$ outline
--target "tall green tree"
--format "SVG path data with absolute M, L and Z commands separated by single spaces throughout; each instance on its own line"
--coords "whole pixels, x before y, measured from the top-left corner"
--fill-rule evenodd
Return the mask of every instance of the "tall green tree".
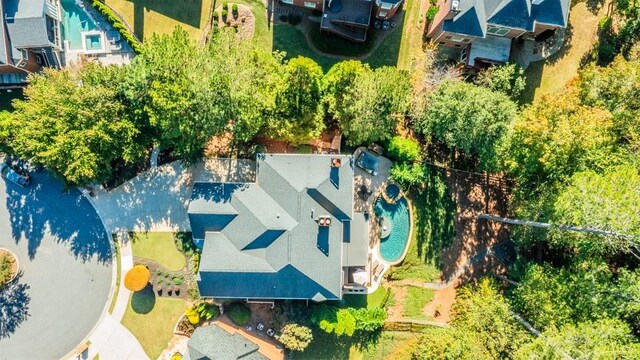
M 398 124 L 404 120 L 405 115 L 409 108 L 411 89 L 409 78 L 405 71 L 390 67 L 381 67 L 372 71 L 367 68 L 356 76 L 354 85 L 344 90 L 352 92 L 343 96 L 343 109 L 337 113 L 339 125 L 345 136 L 348 143 L 353 145 L 388 139 L 392 137 Z
M 283 59 L 283 54 L 267 52 L 250 41 L 238 41 L 236 32 L 220 30 L 213 38 L 208 47 L 209 53 L 216 65 L 224 69 L 224 75 L 228 84 L 230 97 L 229 112 L 230 121 L 229 127 L 234 139 L 238 144 L 247 142 L 264 130 L 268 117 L 276 111 L 276 96 L 284 84 L 283 76 L 284 72 Z
M 272 137 L 296 144 L 302 143 L 319 136 L 324 128 L 324 114 L 321 102 L 321 81 L 323 74 L 319 65 L 311 59 L 304 57 L 296 57 L 288 62 L 284 68 L 283 85 L 279 87 L 276 96 L 276 107 L 273 117 L 269 120 L 268 129 Z
M 364 73 L 371 71 L 369 65 L 357 60 L 349 60 L 339 62 L 332 67 L 324 76 L 322 80 L 322 99 L 328 114 L 339 123 L 350 120 L 352 116 L 347 105 L 352 102 L 352 97 L 356 96 L 355 89 L 359 76 Z
M 500 92 L 506 95 L 515 101 L 518 101 L 520 96 L 526 85 L 526 79 L 524 75 L 524 71 L 518 64 L 512 63 L 508 63 L 500 66 L 492 66 L 485 70 L 479 73 L 475 81 L 477 85 L 486 87 L 492 90 Z
M 604 319 L 596 322 L 585 322 L 574 325 L 567 325 L 559 329 L 552 328 L 544 332 L 544 337 L 539 337 L 534 341 L 524 346 L 515 353 L 515 359 L 554 359 L 562 360 L 568 357 L 576 359 L 640 359 L 640 345 L 632 335 L 628 326 L 624 322 L 617 320 Z
M 432 93 L 428 96 L 422 118 L 416 120 L 415 125 L 417 131 L 450 148 L 478 158 L 480 168 L 487 170 L 496 169 L 497 148 L 516 116 L 517 107 L 506 95 L 483 88 L 475 85 L 462 82 L 444 82 Z
M 528 340 L 529 336 L 524 329 L 509 313 L 509 305 L 503 296 L 498 293 L 496 286 L 489 278 L 482 278 L 476 286 L 466 286 L 460 289 L 453 307 L 452 326 L 471 333 L 476 337 L 477 341 L 483 344 L 492 359 L 510 359 L 517 349 Z
M 485 347 L 481 340 L 475 333 L 459 328 L 446 328 L 444 329 L 429 329 L 422 334 L 418 345 L 412 354 L 412 360 L 429 360 L 433 359 L 450 360 L 458 360 L 497 359 Z
M 573 173 L 591 168 L 596 169 L 603 169 L 616 162 L 612 149 L 613 138 L 611 134 L 612 122 L 610 112 L 604 109 L 581 105 L 575 91 L 552 97 L 547 95 L 522 111 L 507 136 L 505 144 L 501 148 L 501 157 L 504 169 L 513 177 L 524 190 L 530 192 L 540 185 L 565 182 Z
M 170 35 L 155 35 L 145 42 L 142 53 L 135 58 L 130 67 L 129 81 L 131 85 L 129 91 L 142 105 L 151 125 L 155 131 L 160 145 L 165 148 L 172 148 L 178 157 L 188 162 L 192 162 L 203 156 L 203 150 L 211 136 L 219 134 L 226 128 L 230 115 L 230 104 L 229 87 L 222 64 L 216 63 L 206 50 L 196 45 L 185 30 L 177 27 Z
M 609 291 L 615 288 L 611 272 L 606 264 L 593 261 L 581 261 L 564 268 L 554 268 L 546 264 L 540 265 L 533 263 L 528 264 L 522 278 L 511 294 L 510 299 L 517 313 L 521 315 L 537 329 L 542 330 L 553 328 L 558 328 L 567 324 L 618 316 L 616 308 L 619 301 L 610 295 Z
M 30 78 L 29 86 L 25 90 L 25 100 L 18 100 L 14 103 L 16 110 L 3 123 L 9 145 L 17 155 L 42 164 L 71 185 L 82 185 L 108 180 L 112 173 L 112 163 L 117 160 L 122 160 L 126 163 L 132 163 L 141 157 L 144 149 L 139 139 L 140 133 L 136 124 L 132 121 L 117 92 L 111 85 L 119 79 L 121 68 L 109 67 L 89 63 L 81 66 L 59 70 L 47 70 Z
M 559 244 L 578 248 L 585 253 L 591 254 L 610 255 L 619 252 L 629 252 L 632 248 L 640 245 L 640 176 L 637 169 L 631 166 L 624 165 L 615 167 L 602 174 L 591 171 L 577 173 L 572 177 L 570 185 L 561 192 L 555 203 L 555 211 L 554 222 L 558 224 L 565 224 L 598 229 L 607 231 L 618 235 L 601 235 L 592 233 L 574 232 L 570 234 L 555 232 L 551 239 Z

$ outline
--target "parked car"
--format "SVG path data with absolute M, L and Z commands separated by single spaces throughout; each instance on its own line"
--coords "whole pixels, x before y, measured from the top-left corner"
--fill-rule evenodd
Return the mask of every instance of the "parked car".
M 6 180 L 8 180 L 20 186 L 24 187 L 30 185 L 30 179 L 29 175 L 23 175 L 19 173 L 6 164 L 0 164 L 0 175 Z

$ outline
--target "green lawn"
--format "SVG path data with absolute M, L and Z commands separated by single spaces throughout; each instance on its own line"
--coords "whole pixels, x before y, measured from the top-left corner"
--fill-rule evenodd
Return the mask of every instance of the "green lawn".
M 344 300 L 346 305 L 350 307 L 359 308 L 366 307 L 369 309 L 380 307 L 382 307 L 383 303 L 387 297 L 387 292 L 388 290 L 381 286 L 377 290 L 370 294 L 366 295 L 348 294 L 344 295 Z
M 539 98 L 545 94 L 552 94 L 563 89 L 568 81 L 577 76 L 583 56 L 591 50 L 597 38 L 598 19 L 605 15 L 607 6 L 603 6 L 598 15 L 588 10 L 586 2 L 580 2 L 571 8 L 570 15 L 570 39 L 565 43 L 565 47 L 545 61 L 534 62 L 526 69 L 525 74 L 527 81 L 526 89 L 521 96 L 521 102 L 526 103 Z
M 159 298 L 155 297 L 152 289 L 149 287 L 143 291 L 132 294 L 124 316 L 121 323 L 137 338 L 144 350 L 151 359 L 157 359 L 173 335 L 173 329 L 179 318 L 183 314 L 186 309 L 186 304 L 184 300 L 178 299 Z
M 178 271 L 184 268 L 186 264 L 186 260 L 183 254 L 178 251 L 175 245 L 173 233 L 167 232 L 148 232 L 146 233 L 131 233 L 130 236 L 132 243 L 132 250 L 134 256 L 155 261 L 159 263 L 168 270 L 174 271 Z
M 371 359 L 375 360 L 380 359 L 407 360 L 412 359 L 412 353 L 418 342 L 419 334 L 410 332 L 383 332 L 376 344 L 360 351 L 353 348 L 349 356 L 350 360 Z
M 435 294 L 433 290 L 429 289 L 414 287 L 407 287 L 407 295 L 404 301 L 403 316 L 407 318 L 419 319 L 420 318 L 426 318 L 422 311 L 426 304 L 430 302 L 433 298 Z
M 171 33 L 176 26 L 181 26 L 190 34 L 193 39 L 197 41 L 200 39 L 202 31 L 208 22 L 208 18 L 212 0 L 184 0 L 180 1 L 164 0 L 105 0 L 106 4 L 115 9 L 127 22 L 134 30 L 137 36 L 141 39 L 148 38 L 155 33 L 162 34 Z
M 299 56 L 309 57 L 318 63 L 323 69 L 326 72 L 336 63 L 342 59 L 329 57 L 314 52 L 309 46 L 301 30 L 289 24 L 275 24 L 273 32 L 273 50 L 282 51 L 286 53 L 287 58 L 293 58 Z

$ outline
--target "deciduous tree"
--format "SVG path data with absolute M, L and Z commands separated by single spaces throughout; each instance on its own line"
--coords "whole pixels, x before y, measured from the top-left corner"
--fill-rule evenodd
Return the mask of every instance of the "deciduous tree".
M 417 131 L 450 148 L 478 158 L 480 167 L 486 170 L 490 170 L 496 167 L 496 149 L 516 116 L 517 106 L 504 94 L 463 82 L 444 82 L 436 90 L 428 96 L 422 118 L 416 120 L 415 125 Z
M 292 323 L 284 326 L 282 330 L 280 335 L 276 335 L 276 339 L 282 343 L 285 347 L 291 350 L 298 351 L 304 351 L 313 339 L 312 331 L 308 327 Z

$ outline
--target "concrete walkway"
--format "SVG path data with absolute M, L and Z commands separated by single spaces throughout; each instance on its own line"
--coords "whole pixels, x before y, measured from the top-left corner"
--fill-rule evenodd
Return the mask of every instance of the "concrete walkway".
M 101 359 L 109 359 L 118 360 L 122 359 L 133 360 L 144 360 L 149 359 L 135 336 L 125 327 L 120 323 L 127 308 L 131 292 L 123 286 L 125 273 L 133 267 L 133 256 L 127 233 L 119 235 L 121 270 L 120 286 L 116 295 L 116 301 L 112 313 L 105 311 L 99 322 L 87 339 L 90 344 L 87 350 L 87 359 L 94 359 L 97 355 Z M 116 267 L 114 263 L 114 272 Z

